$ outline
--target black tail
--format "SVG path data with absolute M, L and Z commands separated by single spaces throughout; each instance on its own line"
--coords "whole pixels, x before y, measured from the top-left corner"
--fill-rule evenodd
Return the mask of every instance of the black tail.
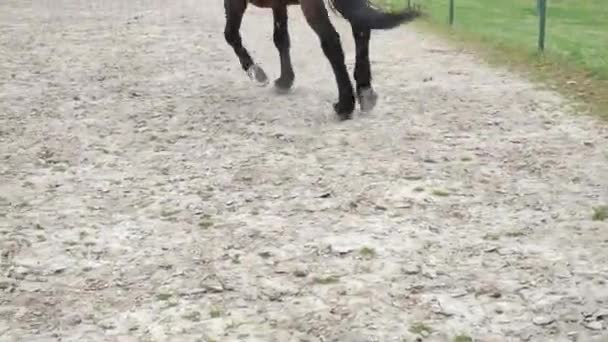
M 368 0 L 329 0 L 331 5 L 345 18 L 356 26 L 374 29 L 391 29 L 398 26 L 403 23 L 413 20 L 422 15 L 419 10 L 411 8 L 406 9 L 400 12 L 393 13 L 383 12 L 371 5 Z

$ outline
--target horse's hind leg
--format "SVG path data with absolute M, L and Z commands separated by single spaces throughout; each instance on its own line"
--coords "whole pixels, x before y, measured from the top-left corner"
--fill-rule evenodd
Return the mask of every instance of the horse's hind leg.
M 226 21 L 224 33 L 225 38 L 228 44 L 232 47 L 238 58 L 242 67 L 252 79 L 262 84 L 266 84 L 268 82 L 268 78 L 262 68 L 256 65 L 245 47 L 243 46 L 240 31 L 242 21 L 247 5 L 247 0 L 224 0 L 224 4 L 226 17 Z
M 366 112 L 370 111 L 375 107 L 377 100 L 377 95 L 373 89 L 371 82 L 372 81 L 369 57 L 369 45 L 371 34 L 371 30 L 368 28 L 359 28 L 353 25 L 352 30 L 356 47 L 356 60 L 354 73 L 354 77 L 356 84 L 357 95 L 360 105 L 361 111 Z
M 286 91 L 292 87 L 295 77 L 291 61 L 290 52 L 290 39 L 288 29 L 288 13 L 285 1 L 277 1 L 277 4 L 273 6 L 274 26 L 273 40 L 280 56 L 281 72 L 280 77 L 275 82 L 276 88 L 281 91 Z
M 334 109 L 338 115 L 342 120 L 350 119 L 355 106 L 355 102 L 352 85 L 345 63 L 345 58 L 338 33 L 330 20 L 326 9 L 323 0 L 300 0 L 301 6 L 306 19 L 311 28 L 316 32 L 321 42 L 322 49 L 331 64 L 337 83 L 339 95 L 339 101 L 334 104 Z

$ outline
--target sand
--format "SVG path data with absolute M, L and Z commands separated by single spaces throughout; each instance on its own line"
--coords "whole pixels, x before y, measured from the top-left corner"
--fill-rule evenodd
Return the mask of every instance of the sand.
M 337 96 L 334 77 L 315 37 L 296 6 L 289 9 L 296 84 L 290 94 L 276 94 L 271 87 L 258 87 L 247 78 L 223 36 L 224 15 L 221 1 L 53 1 L 3 0 L 0 5 L 0 341 L 336 341 L 482 341 L 608 341 L 608 221 L 592 220 L 593 208 L 608 203 L 608 128 L 594 118 L 576 113 L 561 96 L 508 71 L 490 67 L 471 54 L 410 25 L 391 31 L 373 33 L 371 48 L 374 85 L 380 96 L 377 108 L 367 115 L 356 112 L 352 121 L 338 122 L 331 107 Z M 272 16 L 269 10 L 249 8 L 242 27 L 245 45 L 273 80 L 279 75 L 278 55 L 272 41 Z M 354 47 L 347 21 L 334 17 L 352 74 Z

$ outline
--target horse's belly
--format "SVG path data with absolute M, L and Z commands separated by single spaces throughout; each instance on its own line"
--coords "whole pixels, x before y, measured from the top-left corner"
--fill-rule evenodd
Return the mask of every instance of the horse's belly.
M 256 6 L 264 8 L 268 8 L 272 7 L 272 4 L 273 0 L 249 0 L 249 2 Z
M 285 0 L 249 0 L 250 3 L 258 7 L 266 8 L 270 8 L 273 7 L 273 3 L 276 1 L 277 2 L 281 2 Z M 299 3 L 299 0 L 289 0 L 285 1 L 287 5 L 294 5 Z

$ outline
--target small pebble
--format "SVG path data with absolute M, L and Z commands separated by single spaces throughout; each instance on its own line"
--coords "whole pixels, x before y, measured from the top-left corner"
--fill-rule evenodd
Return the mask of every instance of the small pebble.
M 595 321 L 591 322 L 586 322 L 582 324 L 587 328 L 591 330 L 598 331 L 603 329 L 603 326 L 601 322 L 599 321 Z
M 222 284 L 218 281 L 214 280 L 206 280 L 201 284 L 201 288 L 205 289 L 210 292 L 213 293 L 220 293 L 224 292 L 224 288 Z
M 575 331 L 572 331 L 567 333 L 568 339 L 570 339 L 572 341 L 576 341 L 578 338 L 579 333 Z
M 14 269 L 14 278 L 18 280 L 23 280 L 28 273 L 28 269 L 22 266 L 19 266 Z
M 361 334 L 362 333 L 354 332 L 347 332 L 338 339 L 339 341 L 350 342 L 364 342 L 368 341 L 368 338 Z
M 16 286 L 16 282 L 13 280 L 9 278 L 0 278 L 0 290 L 7 290 L 11 289 Z
M 594 313 L 596 319 L 601 320 L 608 320 L 608 309 L 600 309 Z
M 293 272 L 294 276 L 295 276 L 299 278 L 303 278 L 307 276 L 308 274 L 307 270 L 306 270 L 302 268 L 298 268 Z
M 347 245 L 342 245 L 339 244 L 335 245 L 330 245 L 329 248 L 331 251 L 340 255 L 345 255 L 350 253 L 354 251 L 355 248 L 353 246 Z
M 491 293 L 488 295 L 492 298 L 493 298 L 497 299 L 502 297 L 502 294 L 500 292 L 496 291 Z
M 468 291 L 464 290 L 460 290 L 451 294 L 451 295 L 453 298 L 457 298 L 465 296 L 468 294 Z
M 78 315 L 74 314 L 75 315 L 68 316 L 66 319 L 66 323 L 71 326 L 74 326 L 79 324 L 82 322 L 82 318 Z
M 408 275 L 414 275 L 420 273 L 420 267 L 416 264 L 411 263 L 404 266 L 402 268 L 403 273 L 407 274 Z
M 422 275 L 427 278 L 432 279 L 436 278 L 437 277 L 437 273 L 436 271 L 432 269 L 427 268 L 423 270 Z
M 112 330 L 116 328 L 116 325 L 111 321 L 103 321 L 98 324 L 102 329 L 107 330 Z
M 554 319 L 550 317 L 546 316 L 538 316 L 533 319 L 533 323 L 536 325 L 541 326 L 545 326 L 550 324 L 554 322 Z

